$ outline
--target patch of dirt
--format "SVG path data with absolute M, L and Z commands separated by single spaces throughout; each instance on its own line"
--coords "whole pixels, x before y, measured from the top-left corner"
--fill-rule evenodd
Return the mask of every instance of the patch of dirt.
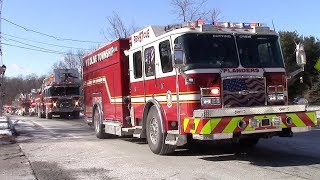
M 2 135 L 0 135 L 0 144 L 12 144 L 16 143 L 15 138 L 14 136 Z

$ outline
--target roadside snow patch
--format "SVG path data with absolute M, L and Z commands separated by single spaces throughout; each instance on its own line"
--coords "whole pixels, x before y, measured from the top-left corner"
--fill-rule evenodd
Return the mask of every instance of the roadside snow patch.
M 0 117 L 0 144 L 11 144 L 15 142 L 15 139 L 13 135 L 15 132 L 14 126 L 13 125 L 8 117 Z

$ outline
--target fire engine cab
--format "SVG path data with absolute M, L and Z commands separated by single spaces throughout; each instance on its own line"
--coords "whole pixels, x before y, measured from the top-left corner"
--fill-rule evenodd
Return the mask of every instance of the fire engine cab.
M 47 77 L 43 81 L 40 91 L 36 99 L 35 98 L 36 104 L 36 112 L 39 118 L 43 118 L 52 119 L 52 115 L 58 115 L 63 118 L 67 118 L 70 115 L 77 119 L 79 118 L 80 112 L 82 110 L 81 103 L 81 96 L 80 91 L 81 85 L 81 81 L 79 73 L 77 69 L 54 69 L 52 73 Z
M 255 145 L 260 138 L 276 136 L 291 137 L 294 132 L 308 131 L 317 124 L 316 112 L 306 110 L 306 105 L 288 105 L 288 81 L 290 74 L 286 72 L 278 34 L 265 25 L 257 23 L 206 23 L 202 21 L 194 21 L 189 23 L 166 26 L 150 26 L 135 33 L 128 39 L 118 39 L 87 55 L 84 59 L 83 75 L 84 83 L 85 115 L 88 122 L 93 125 L 98 138 L 106 138 L 114 136 L 132 135 L 139 138 L 146 138 L 152 152 L 156 154 L 167 154 L 173 152 L 177 146 L 185 145 L 191 139 L 204 140 L 232 139 L 236 143 L 251 146 Z M 300 67 L 294 74 L 302 71 L 306 61 L 305 54 L 301 43 L 296 53 L 297 62 Z

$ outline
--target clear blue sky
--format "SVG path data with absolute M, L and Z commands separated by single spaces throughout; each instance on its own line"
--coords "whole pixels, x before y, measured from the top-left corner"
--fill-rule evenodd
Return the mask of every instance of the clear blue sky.
M 148 0 L 139 0 L 135 1 L 125 0 L 112 1 L 108 0 L 34 0 L 3 0 L 2 17 L 24 27 L 37 31 L 58 37 L 92 41 L 107 42 L 101 32 L 107 28 L 106 17 L 112 15 L 112 11 L 118 12 L 123 20 L 128 24 L 134 23 L 141 28 L 150 25 L 164 25 L 178 22 L 177 17 L 172 14 L 173 9 L 170 4 L 170 0 L 152 1 Z M 270 0 L 266 1 L 250 0 L 209 0 L 207 4 L 206 8 L 218 8 L 221 12 L 221 20 L 233 22 L 261 22 L 266 23 L 271 26 L 273 21 L 277 30 L 297 31 L 299 34 L 307 36 L 311 35 L 320 38 L 320 32 L 318 14 L 320 5 L 320 1 L 309 1 L 307 2 L 295 0 Z M 12 76 L 25 75 L 35 73 L 39 75 L 48 73 L 52 65 L 61 59 L 62 55 L 34 51 L 12 47 L 8 45 L 2 45 L 3 49 L 3 61 L 7 68 L 6 76 Z M 33 42 L 26 40 L 38 41 L 63 46 L 69 46 L 87 49 L 97 46 L 97 44 L 89 43 L 81 43 L 69 41 L 60 41 L 41 35 L 26 31 L 2 20 L 1 25 L 3 36 L 2 43 L 18 46 L 27 46 L 11 40 L 12 39 L 36 46 L 57 51 L 67 52 L 71 48 L 62 48 L 53 46 L 49 46 Z M 16 36 L 27 40 L 13 38 L 7 35 Z

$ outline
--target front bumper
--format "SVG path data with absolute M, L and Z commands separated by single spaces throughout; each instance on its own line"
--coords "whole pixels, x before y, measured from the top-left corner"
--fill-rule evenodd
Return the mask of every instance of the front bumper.
M 71 107 L 73 108 L 70 107 L 68 108 L 54 108 L 50 109 L 50 112 L 53 113 L 61 112 L 62 113 L 69 113 L 77 111 L 81 111 L 82 109 L 79 107 Z
M 183 133 L 192 134 L 196 137 L 200 135 L 205 135 L 204 138 L 209 137 L 209 139 L 227 139 L 232 138 L 234 134 L 258 134 L 265 133 L 280 132 L 284 129 L 291 129 L 292 132 L 302 132 L 310 130 L 312 127 L 317 125 L 317 117 L 315 111 L 306 111 L 305 105 L 294 105 L 290 106 L 275 106 L 263 107 L 231 108 L 217 109 L 195 110 L 194 113 L 194 117 L 183 119 Z M 201 138 L 195 138 L 200 140 Z

